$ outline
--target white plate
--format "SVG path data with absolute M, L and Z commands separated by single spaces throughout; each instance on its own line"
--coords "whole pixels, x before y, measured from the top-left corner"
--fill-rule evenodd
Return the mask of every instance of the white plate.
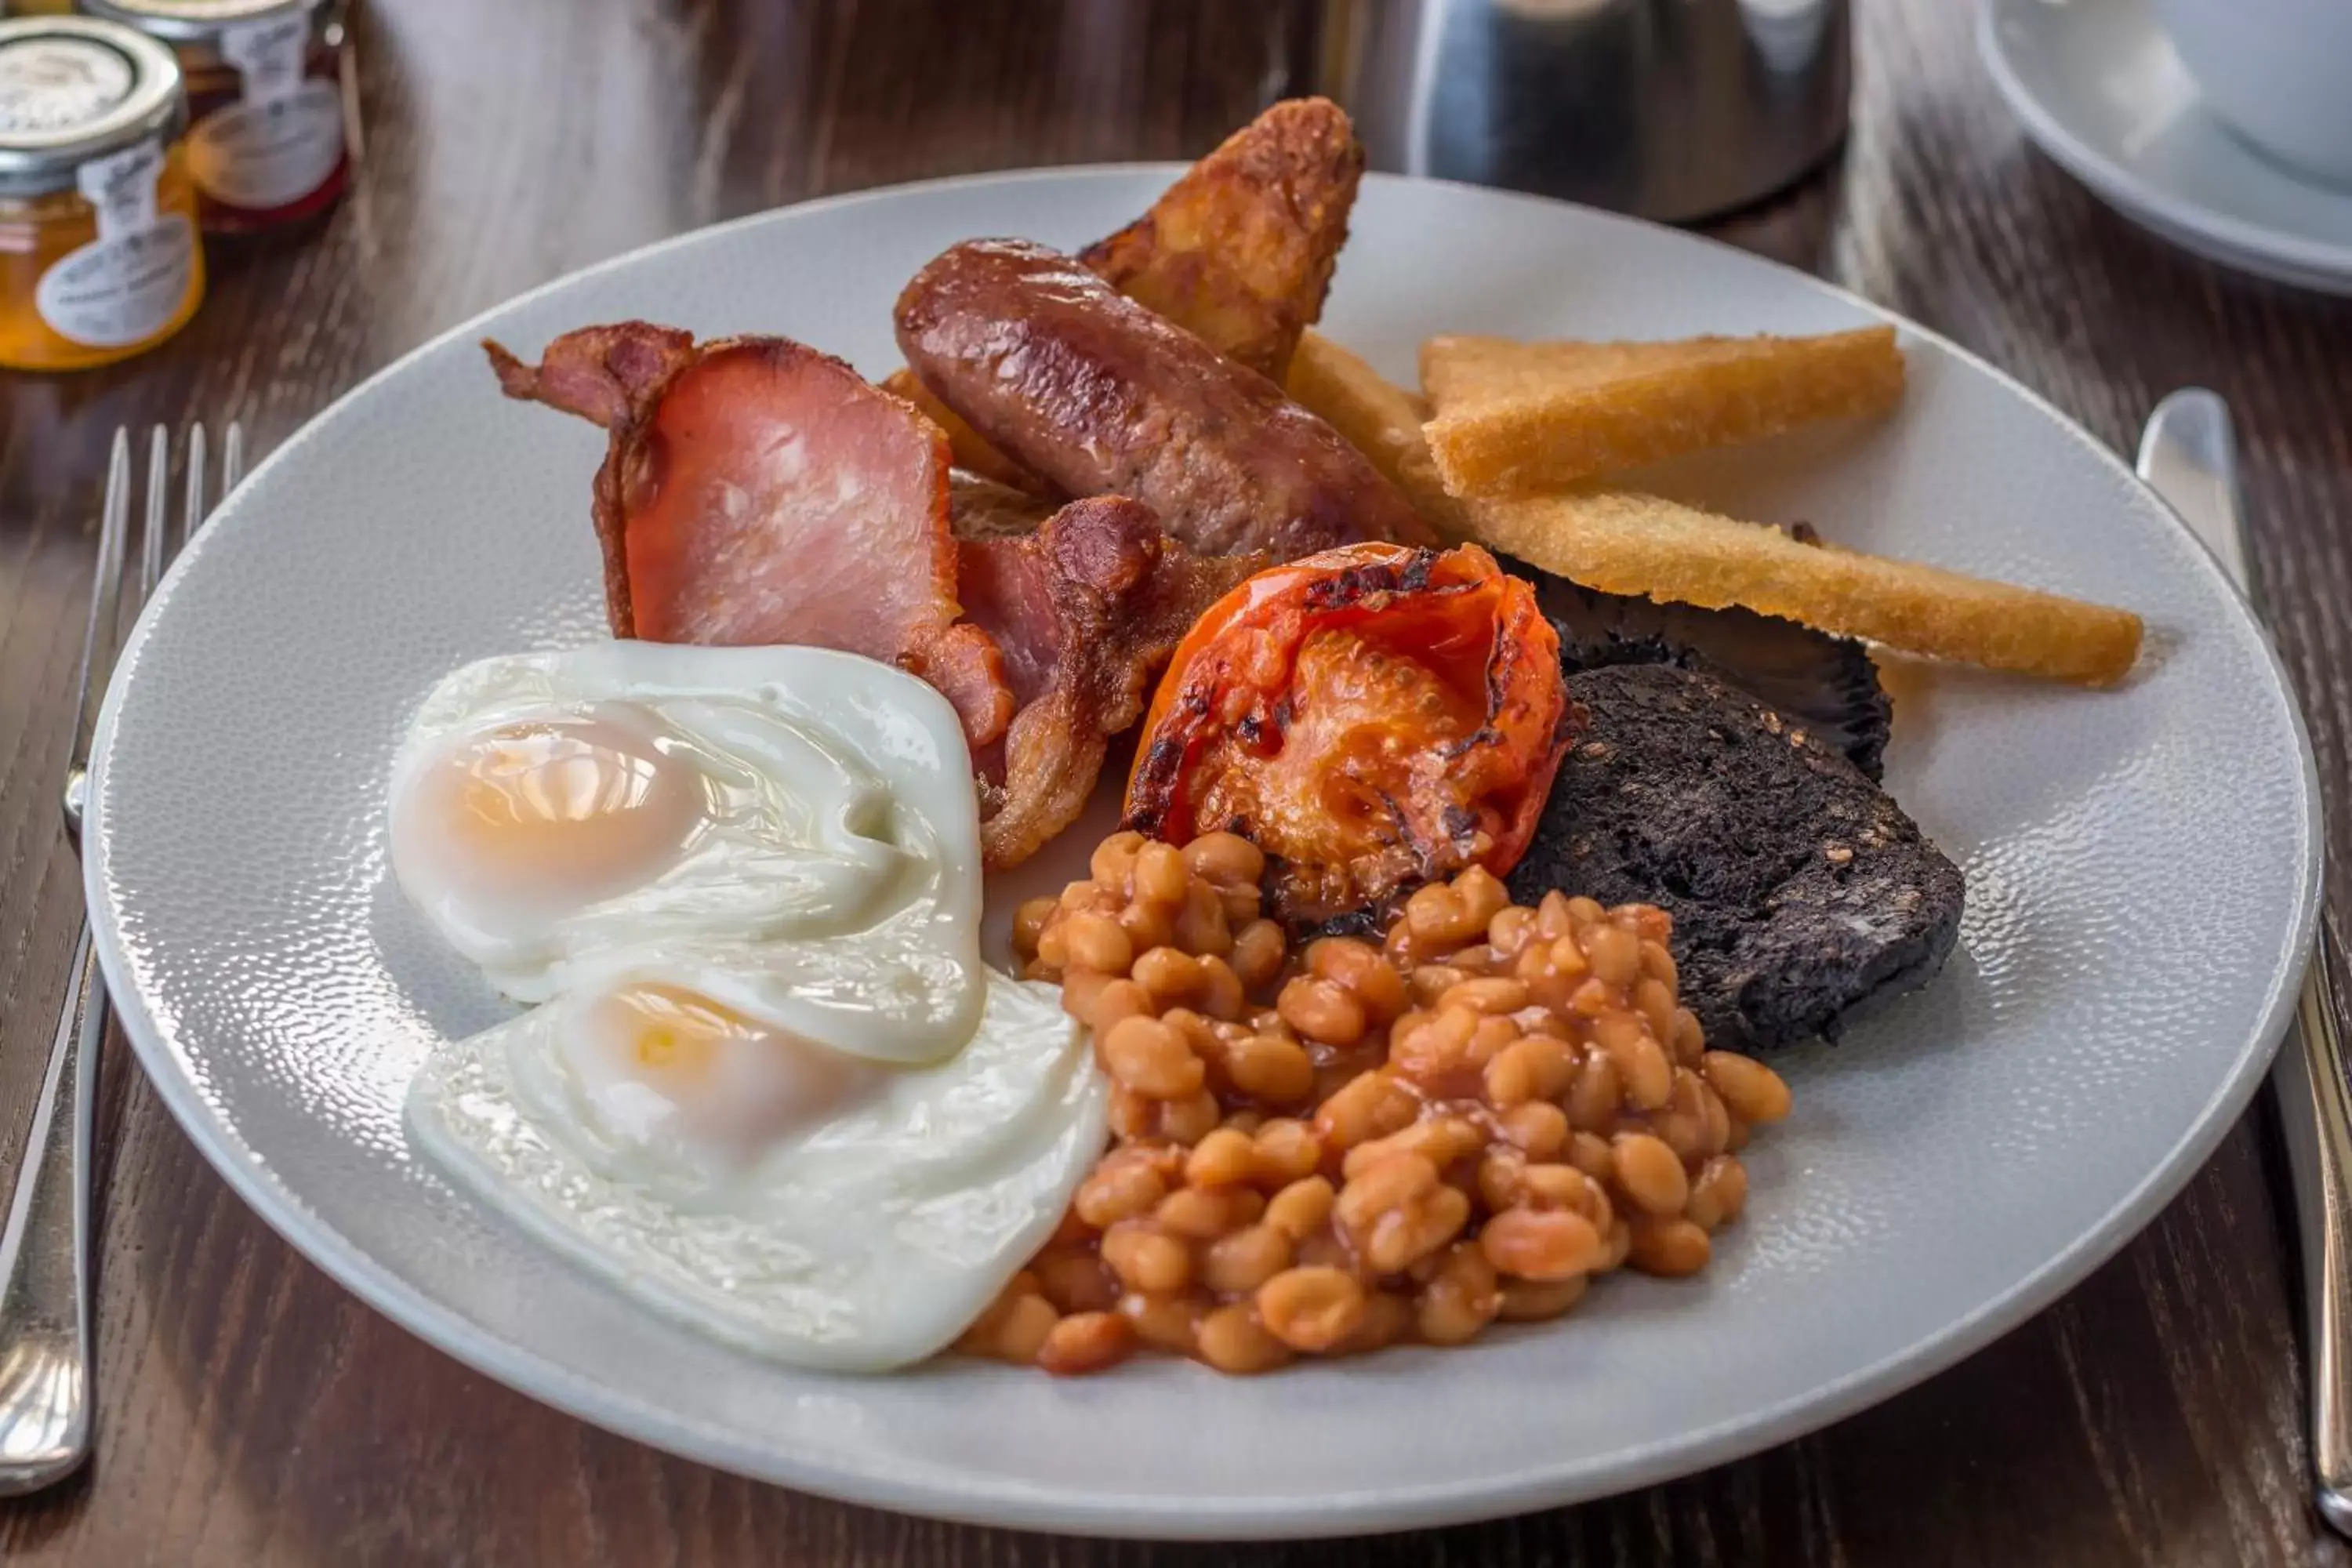
M 896 363 L 888 310 L 902 279 L 956 238 L 1013 233 L 1073 246 L 1139 213 L 1174 171 L 1154 167 L 949 182 L 802 207 L 684 237 L 542 289 L 418 351 L 326 412 L 256 471 L 178 563 L 130 643 L 101 721 L 84 853 L 100 948 L 135 1047 L 177 1118 L 236 1189 L 298 1247 L 376 1308 L 482 1371 L 600 1425 L 729 1468 L 880 1506 L 1012 1525 L 1147 1536 L 1264 1536 L 1388 1529 L 1526 1510 L 1660 1479 L 1768 1446 L 1856 1409 L 1962 1356 L 2058 1295 L 2150 1218 L 2243 1105 L 2281 1029 L 2312 925 L 2319 858 L 2311 756 L 2267 644 L 2207 555 L 2112 456 L 2020 387 L 1934 336 L 1906 327 L 1912 390 L 1884 425 L 1695 466 L 1682 483 L 1770 520 L 1811 519 L 1839 539 L 2135 606 L 2154 632 L 2143 672 L 2113 694 L 1954 674 L 1899 719 L 1889 782 L 1969 877 L 1963 948 L 1940 981 L 1849 1037 L 1780 1058 L 1798 1091 L 1793 1121 L 1753 1147 L 1751 1210 L 1696 1282 L 1612 1279 L 1568 1321 L 1448 1351 L 1402 1351 L 1242 1381 L 1162 1361 L 1076 1383 L 962 1361 L 866 1382 L 793 1373 L 697 1340 L 555 1259 L 413 1158 L 398 1116 L 404 1085 L 430 1046 L 506 1011 L 406 906 L 386 876 L 383 802 L 389 762 L 413 704 L 460 660 L 602 635 L 588 489 L 604 438 L 582 422 L 501 401 L 474 342 L 488 332 L 528 353 L 568 327 L 642 314 L 706 332 L 780 331 L 844 353 L 877 375 Z M 1823 331 L 1884 318 L 1818 281 L 1697 238 L 1536 199 L 1378 177 L 1366 184 L 1326 327 L 1406 378 L 1421 335 L 1438 330 L 1578 336 Z
M 2303 178 L 2253 149 L 2209 113 L 2146 0 L 1983 0 L 1979 19 L 1979 47 L 1998 87 L 2034 142 L 2119 212 L 2183 247 L 2229 266 L 2309 289 L 2352 294 L 2352 193 Z

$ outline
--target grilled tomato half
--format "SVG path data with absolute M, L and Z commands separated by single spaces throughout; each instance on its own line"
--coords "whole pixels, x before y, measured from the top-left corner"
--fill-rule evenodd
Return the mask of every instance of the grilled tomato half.
M 1148 714 L 1125 801 L 1127 826 L 1176 844 L 1221 827 L 1245 835 L 1268 855 L 1271 910 L 1295 927 L 1325 926 L 1367 910 L 1378 914 L 1396 895 L 1478 863 L 1500 876 L 1526 849 L 1561 758 L 1580 721 L 1564 686 L 1558 639 L 1530 588 L 1475 544 L 1446 552 L 1369 542 L 1330 550 L 1255 575 L 1209 608 L 1178 647 Z

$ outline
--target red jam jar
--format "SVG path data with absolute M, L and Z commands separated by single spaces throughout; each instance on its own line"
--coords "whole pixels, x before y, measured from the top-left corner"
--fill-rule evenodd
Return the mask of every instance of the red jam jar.
M 78 0 L 79 10 L 136 28 L 175 50 L 185 79 L 191 117 L 185 158 L 199 194 L 202 226 L 208 235 L 248 235 L 302 224 L 329 209 L 347 187 L 350 168 L 341 73 L 345 40 L 341 0 Z

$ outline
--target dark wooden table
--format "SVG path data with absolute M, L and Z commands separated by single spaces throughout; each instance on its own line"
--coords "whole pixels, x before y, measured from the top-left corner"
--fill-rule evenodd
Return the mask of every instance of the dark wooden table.
M 266 449 L 365 374 L 453 322 L 567 269 L 699 224 L 831 191 L 1006 165 L 1197 154 L 1293 79 L 1306 17 L 1262 0 L 363 0 L 357 26 L 367 150 L 356 192 L 324 231 L 300 246 L 224 259 L 204 315 L 168 350 L 111 372 L 65 380 L 0 375 L 0 1168 L 14 1173 L 67 964 L 79 883 L 55 807 L 105 443 L 117 424 L 240 417 Z M 470 1373 L 363 1308 L 268 1231 L 193 1152 L 117 1042 L 106 1058 L 97 1460 L 47 1497 L 0 1507 L 0 1562 L 26 1564 L 941 1563 L 1227 1563 L 1236 1551 L 1058 1542 L 908 1521 L 741 1481 L 586 1427 Z M 1250 1561 L 1920 1564 L 2347 1562 L 2306 1506 L 2299 1360 L 2273 1130 L 2256 1111 L 2158 1223 L 2056 1307 L 1967 1363 L 1859 1417 L 1778 1450 L 1669 1486 L 1582 1508 L 1444 1532 L 1255 1550 Z M 1829 174 L 1720 231 L 1937 327 L 2022 379 L 2121 449 L 2164 391 L 2194 381 L 2223 391 L 2242 419 L 2260 575 L 2329 782 L 2334 861 L 2352 864 L 2352 307 L 2226 274 L 2134 230 L 2028 149 L 1979 70 L 1959 0 L 1864 0 L 1853 136 Z

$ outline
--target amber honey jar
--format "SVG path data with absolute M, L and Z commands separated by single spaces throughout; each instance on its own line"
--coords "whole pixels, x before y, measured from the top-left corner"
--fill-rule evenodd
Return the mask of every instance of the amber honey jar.
M 173 53 L 145 37 L 110 23 L 78 17 L 26 17 L 0 23 L 0 368 L 66 371 L 112 363 L 152 348 L 174 333 L 196 310 L 205 290 L 195 194 L 179 142 L 187 120 L 183 79 Z
M 345 37 L 341 0 L 78 0 L 81 12 L 135 28 L 174 50 L 186 80 L 191 117 L 187 163 L 199 192 L 202 226 L 211 235 L 250 235 L 304 224 L 333 205 L 350 179 L 340 67 Z

